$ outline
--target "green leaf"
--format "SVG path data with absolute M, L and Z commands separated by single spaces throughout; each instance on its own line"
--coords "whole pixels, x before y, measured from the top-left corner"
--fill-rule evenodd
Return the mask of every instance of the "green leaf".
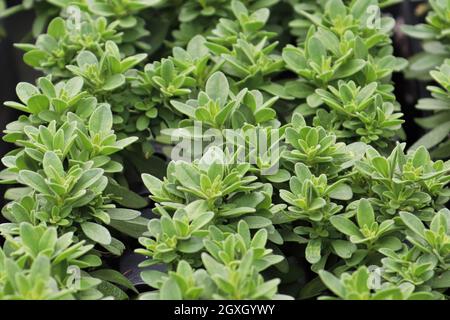
M 16 93 L 19 98 L 23 103 L 27 104 L 28 100 L 33 96 L 40 93 L 38 89 L 34 86 L 28 83 L 24 82 L 21 82 L 17 84 L 16 89 Z
M 125 84 L 126 80 L 124 75 L 120 74 L 116 74 L 108 78 L 102 88 L 103 90 L 108 91 L 112 91 L 120 87 Z
M 133 56 L 127 57 L 121 61 L 121 72 L 124 72 L 135 66 L 147 58 L 147 54 L 142 53 Z
M 290 46 L 287 46 L 287 47 L 283 49 L 282 55 L 283 59 L 287 65 L 290 69 L 297 72 L 304 67 L 305 67 L 305 59 L 302 53 L 298 48 Z
M 39 253 L 39 248 L 40 236 L 38 232 L 35 232 L 35 229 L 31 224 L 27 223 L 21 223 L 20 226 L 20 231 L 21 241 L 22 241 L 24 245 L 30 249 L 32 253 L 34 259 Z
M 352 255 L 356 250 L 357 249 L 356 245 L 348 241 L 342 240 L 332 240 L 331 243 L 332 247 L 338 256 L 344 259 L 350 259 Z
M 326 7 L 326 11 L 330 16 L 333 20 L 339 17 L 343 18 L 347 14 L 347 10 L 345 4 L 341 1 L 343 0 L 331 0 L 327 2 Z
M 171 278 L 170 278 L 166 281 L 165 281 L 160 290 L 160 296 L 162 300 L 182 300 L 182 296 L 181 291 L 175 279 Z
M 47 33 L 56 39 L 59 39 L 63 37 L 66 33 L 65 21 L 60 17 L 56 17 L 58 18 L 53 19 L 50 23 L 47 30 Z
M 437 289 L 448 289 L 450 286 L 450 271 L 446 271 L 441 274 L 437 276 L 436 276 L 430 280 L 429 285 L 431 285 L 432 288 Z
M 420 219 L 416 216 L 410 213 L 406 212 L 400 212 L 400 217 L 404 224 L 411 230 L 415 233 L 423 237 L 425 232 L 425 227 Z
M 401 30 L 408 35 L 416 39 L 429 40 L 436 39 L 434 38 L 438 35 L 435 29 L 431 26 L 424 24 L 418 24 L 413 26 L 409 25 L 405 25 L 401 26 Z
M 210 222 L 214 217 L 214 213 L 212 212 L 205 212 L 196 217 L 194 221 L 192 222 L 191 227 L 192 230 L 198 230 L 200 229 Z M 197 208 L 200 207 L 204 205 L 204 203 L 203 201 L 198 204 L 200 205 L 195 207 Z M 195 214 L 199 214 L 197 211 Z
M 91 276 L 110 282 L 117 284 L 127 289 L 129 289 L 135 292 L 136 293 L 138 293 L 133 284 L 123 275 L 119 272 L 111 269 L 100 269 L 102 270 L 97 270 L 90 273 Z
M 148 203 L 147 199 L 138 195 L 138 194 L 132 191 L 125 187 L 121 186 L 114 182 L 110 182 L 104 192 L 114 195 L 114 201 L 119 204 L 125 207 L 135 209 L 140 209 L 146 207 Z
M 196 117 L 195 112 L 195 108 L 191 106 L 184 103 L 173 100 L 170 103 L 175 109 L 193 119 L 197 118 Z
M 450 121 L 441 124 L 435 127 L 435 128 L 424 135 L 412 145 L 409 149 L 409 151 L 411 151 L 415 150 L 421 146 L 425 147 L 425 148 L 429 149 L 437 145 L 441 142 L 446 138 L 447 138 L 450 132 Z
M 330 218 L 330 221 L 335 228 L 339 231 L 349 236 L 361 236 L 359 229 L 353 222 L 348 219 L 341 216 L 334 216 Z
M 353 196 L 352 188 L 348 185 L 343 183 L 339 183 L 336 187 L 332 188 L 331 192 L 328 193 L 329 197 L 333 199 L 344 200 L 351 200 Z
M 327 56 L 326 50 L 322 43 L 318 38 L 314 37 L 312 37 L 309 41 L 306 48 L 307 48 L 308 58 L 313 60 L 315 62 L 320 65 L 323 58 Z
M 109 282 L 105 281 L 100 281 L 102 282 L 97 285 L 96 283 L 90 283 L 90 286 L 96 285 L 96 289 L 94 292 L 98 291 L 100 293 L 100 297 L 95 296 L 96 299 L 100 298 L 101 296 L 110 297 L 115 300 L 127 300 L 128 298 L 127 294 L 121 289 L 117 286 Z M 88 278 L 90 279 L 99 281 L 99 279 L 92 278 Z M 82 281 L 87 278 L 82 278 L 83 279 Z M 89 295 L 88 298 L 90 298 Z
M 370 227 L 372 227 L 371 226 L 375 220 L 374 212 L 372 207 L 370 203 L 367 199 L 361 199 L 359 202 L 357 210 L 357 218 L 358 224 L 361 228 L 365 226 Z
M 430 163 L 431 159 L 430 160 L 430 156 L 426 148 L 422 146 L 421 146 L 414 152 L 413 161 L 413 166 L 417 168 L 424 166 L 425 166 Z
M 360 59 L 353 59 L 355 60 L 351 60 L 348 62 L 339 67 L 337 71 L 333 74 L 333 79 L 343 79 L 351 76 L 358 72 L 365 67 L 366 63 L 364 60 Z
M 338 278 L 333 275 L 333 274 L 327 271 L 323 270 L 322 269 L 319 273 L 320 278 L 325 285 L 333 292 L 338 296 L 342 298 L 346 297 L 345 296 L 345 289 Z
M 175 76 L 175 68 L 173 62 L 169 59 L 165 59 L 161 64 L 161 76 L 167 85 L 170 84 Z
M 197 189 L 199 187 L 200 183 L 200 179 L 199 175 L 192 166 L 185 162 L 178 162 L 175 168 L 175 174 L 178 179 L 183 186 L 189 187 Z
M 139 238 L 146 230 L 147 232 L 147 227 L 149 220 L 145 218 L 141 217 L 138 217 L 131 220 L 111 220 L 109 226 L 121 232 L 122 233 L 134 238 Z
M 123 253 L 125 249 L 125 245 L 120 241 L 114 238 L 112 238 L 112 240 L 110 244 L 108 245 L 102 245 L 103 247 L 111 253 L 116 256 L 121 256 Z
M 48 57 L 48 54 L 44 51 L 35 49 L 25 53 L 23 57 L 24 62 L 30 66 L 38 68 L 41 64 L 42 63 L 46 61 Z
M 31 187 L 37 191 L 44 194 L 49 194 L 49 195 L 53 194 L 49 188 L 46 182 L 42 176 L 37 173 L 30 171 L 26 170 L 22 170 L 19 174 L 19 181 Z
M 130 220 L 134 219 L 140 216 L 140 212 L 135 210 L 128 209 L 122 208 L 115 208 L 111 209 L 108 209 L 107 212 L 111 219 L 123 221 Z
M 121 149 L 125 149 L 128 146 L 132 144 L 138 140 L 138 137 L 129 137 L 125 138 L 115 142 L 113 146 Z
M 206 92 L 209 97 L 213 100 L 218 100 L 221 106 L 225 105 L 227 101 L 229 93 L 229 86 L 228 81 L 225 75 L 221 72 L 216 72 L 209 78 L 206 84 Z
M 37 114 L 42 111 L 50 109 L 49 108 L 50 102 L 47 96 L 40 94 L 36 94 L 28 99 L 27 105 L 30 112 L 34 114 Z
M 55 153 L 51 151 L 47 151 L 44 156 L 43 161 L 43 167 L 45 172 L 48 177 L 53 177 L 53 176 L 52 172 L 47 169 L 51 167 L 52 167 L 59 176 L 59 177 L 63 177 L 65 174 L 62 162 L 59 158 Z
M 350 11 L 353 16 L 358 19 L 367 13 L 368 6 L 372 4 L 372 1 L 368 0 L 357 0 L 353 2 L 351 7 L 351 11 Z
M 84 82 L 83 78 L 79 77 L 73 77 L 67 81 L 64 87 L 64 88 L 68 94 L 72 97 L 78 94 L 82 90 L 84 83 Z
M 322 241 L 319 239 L 313 239 L 308 242 L 305 253 L 306 258 L 309 263 L 314 264 L 320 261 L 321 257 L 321 249 Z
M 73 187 L 71 191 L 74 193 L 88 188 L 97 182 L 102 177 L 104 172 L 103 170 L 98 168 L 93 168 L 95 169 L 90 169 L 86 171 L 82 174 L 80 178 L 77 182 Z
M 242 219 L 242 220 L 246 222 L 248 225 L 250 229 L 258 229 L 270 226 L 272 223 L 270 219 L 264 217 L 258 216 L 247 216 Z
M 92 52 L 88 51 L 83 51 L 79 53 L 77 57 L 77 63 L 79 67 L 83 67 L 87 65 L 96 65 L 98 64 L 98 60 L 97 58 Z
M 141 115 L 136 122 L 136 127 L 138 131 L 142 131 L 148 128 L 150 123 L 150 119 L 144 115 Z
M 289 171 L 288 171 L 284 169 L 280 169 L 274 174 L 265 176 L 265 178 L 271 182 L 276 183 L 280 183 L 284 182 L 289 181 L 290 177 L 291 177 Z
M 141 278 L 145 283 L 154 288 L 159 288 L 160 284 L 159 284 L 167 275 L 164 273 L 160 271 L 156 270 L 146 270 L 140 273 Z
M 177 247 L 178 250 L 183 253 L 187 253 L 189 254 L 198 252 L 202 249 L 204 245 L 202 239 L 194 237 L 188 240 L 180 241 Z
M 112 238 L 108 230 L 104 227 L 96 223 L 90 222 L 85 222 L 81 224 L 81 228 L 84 234 L 90 239 L 96 242 L 104 245 L 108 245 L 112 242 Z
M 113 118 L 112 113 L 108 105 L 104 104 L 95 109 L 89 120 L 89 131 L 92 136 L 98 133 L 109 133 L 112 127 L 113 122 Z
M 374 157 L 372 160 L 372 164 L 375 168 L 383 177 L 388 178 L 390 177 L 390 168 L 391 170 L 389 163 L 387 159 L 379 156 L 380 157 Z

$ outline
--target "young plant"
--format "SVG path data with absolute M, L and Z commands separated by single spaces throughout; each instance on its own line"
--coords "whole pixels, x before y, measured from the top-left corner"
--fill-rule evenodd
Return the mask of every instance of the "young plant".
M 359 269 L 351 274 L 347 273 L 342 274 L 340 278 L 335 277 L 335 276 L 327 271 L 320 272 L 321 279 L 326 285 L 337 297 L 324 296 L 320 299 L 333 300 L 337 299 L 348 300 L 432 300 L 433 296 L 431 293 L 427 292 L 416 291 L 414 286 L 411 284 L 404 284 L 397 286 L 389 284 L 383 285 L 379 288 L 374 288 L 370 274 L 366 267 L 360 267 Z
M 60 17 L 54 18 L 50 23 L 47 29 L 47 33 L 39 35 L 35 44 L 17 44 L 16 46 L 24 50 L 24 62 L 33 67 L 55 77 L 65 78 L 70 77 L 70 71 L 65 67 L 74 61 L 78 52 L 85 50 L 93 52 L 99 57 L 104 49 L 107 41 L 113 41 L 119 44 L 122 40 L 122 34 L 117 30 L 118 24 L 109 24 L 104 17 L 94 18 L 87 14 L 82 14 L 81 17 L 80 25 L 75 25 L 72 20 L 65 20 Z
M 214 215 L 213 220 L 216 225 L 225 224 L 233 225 L 240 220 L 246 221 L 252 229 L 258 228 L 271 227 L 270 217 L 280 210 L 279 206 L 272 205 L 271 199 L 273 190 L 270 186 L 254 181 L 258 178 L 249 172 L 250 167 L 249 163 L 238 163 L 237 154 L 228 159 L 222 150 L 213 146 L 202 158 L 191 163 L 180 161 L 170 163 L 167 170 L 167 177 L 162 181 L 148 174 L 143 174 L 143 180 L 151 194 L 150 198 L 161 205 L 153 210 L 163 216 L 163 209 L 168 210 L 172 215 L 175 210 L 185 208 L 195 202 L 205 212 L 211 211 Z
M 147 256 L 151 258 L 140 265 L 143 267 L 154 264 L 161 263 L 172 265 L 182 259 L 194 267 L 199 264 L 198 253 L 203 247 L 203 243 L 202 239 L 208 235 L 207 227 L 209 223 L 214 217 L 214 213 L 207 210 L 206 201 L 196 200 L 185 207 L 178 209 L 171 217 L 162 207 L 159 211 L 161 218 L 150 220 L 148 226 L 148 233 L 151 238 L 143 237 L 139 238 L 139 241 L 146 249 L 137 249 L 136 252 Z
M 0 232 L 6 237 L 6 242 L 0 250 L 0 299 L 5 300 L 13 299 L 26 300 L 83 299 L 98 299 L 104 297 L 97 287 L 102 281 L 88 275 L 83 269 L 101 265 L 101 260 L 97 255 L 89 254 L 93 246 L 84 244 L 84 240 L 74 244 L 73 233 L 69 232 L 58 238 L 56 228 L 41 226 L 33 227 L 30 223 L 23 222 L 15 233 L 17 237 L 11 235 L 10 231 L 3 225 Z
M 225 233 L 211 225 L 208 234 L 203 242 L 207 252 L 201 253 L 201 262 L 205 269 L 193 270 L 190 264 L 183 260 L 179 262 L 175 271 L 171 271 L 167 274 L 157 271 L 142 271 L 142 277 L 147 284 L 160 290 L 142 295 L 142 299 L 211 299 L 272 299 L 277 297 L 276 293 L 279 280 L 275 279 L 265 282 L 260 272 L 282 260 L 281 256 L 271 254 L 272 250 L 266 249 L 267 233 L 265 229 L 259 230 L 252 238 L 248 224 L 242 221 L 238 223 L 237 233 Z
M 336 136 L 323 128 L 319 126 L 307 126 L 304 118 L 298 113 L 294 113 L 291 122 L 291 126 L 286 129 L 285 133 L 286 139 L 286 143 L 292 148 L 283 153 L 283 158 L 291 163 L 290 169 L 299 162 L 307 166 L 313 173 L 318 175 L 323 174 L 334 177 L 347 166 L 348 162 L 359 155 L 351 153 L 351 149 L 342 142 L 337 142 Z
M 448 200 L 449 192 L 446 186 L 450 180 L 449 169 L 449 164 L 440 160 L 435 162 L 431 161 L 428 151 L 423 147 L 405 155 L 403 150 L 405 145 L 399 144 L 388 157 L 381 156 L 375 149 L 369 148 L 364 159 L 356 163 L 356 170 L 368 181 L 371 189 L 367 191 L 372 194 L 372 203 L 379 207 L 387 217 L 396 215 L 401 211 L 413 212 L 427 222 Z
M 449 14 L 450 12 L 448 0 L 428 0 L 430 8 L 425 19 L 425 23 L 421 23 L 413 26 L 409 25 L 402 26 L 402 31 L 411 37 L 422 41 L 423 52 L 418 53 L 410 59 L 410 65 L 406 71 L 407 76 L 427 80 L 429 79 L 429 72 L 442 64 L 448 57 L 449 41 L 450 39 L 446 31 L 450 24 Z
M 4 195 L 8 202 L 1 212 L 8 222 L 0 225 L 4 245 L 0 251 L 0 299 L 85 299 L 137 297 L 135 289 L 117 270 L 105 269 L 128 247 L 145 256 L 142 268 L 162 263 L 168 271 L 144 270 L 141 279 L 155 290 L 138 295 L 142 299 L 272 299 L 325 296 L 328 287 L 339 299 L 444 299 L 449 286 L 449 214 L 445 207 L 449 199 L 449 163 L 431 160 L 429 152 L 419 145 L 439 146 L 432 155 L 446 157 L 447 64 L 431 74 L 444 89 L 432 88 L 433 99 L 420 102 L 438 113 L 421 123 L 434 130 L 405 154 L 403 143 L 393 147 L 402 136 L 402 116 L 391 79 L 393 72 L 404 69 L 406 60 L 394 57 L 390 36 L 395 25 L 393 18 L 381 16 L 378 7 L 390 5 L 398 0 L 367 0 L 289 1 L 267 0 L 226 1 L 95 0 L 80 4 L 78 9 L 66 1 L 29 1 L 0 15 L 0 19 L 13 11 L 34 6 L 38 11 L 36 43 L 17 45 L 26 51 L 24 61 L 45 74 L 35 84 L 21 83 L 17 86 L 18 101 L 5 104 L 24 113 L 7 126 L 3 139 L 16 147 L 1 159 L 6 168 L 0 172 L 0 181 L 11 186 Z M 427 20 L 432 27 L 420 27 L 419 33 L 445 39 L 446 1 L 431 1 L 434 11 Z M 134 192 L 144 193 L 139 175 L 149 191 L 152 204 Z M 150 221 L 140 216 L 143 207 L 154 213 Z M 446 46 L 428 43 L 442 55 Z M 138 238 L 141 247 L 136 249 L 128 237 Z M 172 149 L 170 138 L 182 138 Z M 39 35 L 41 27 L 48 31 Z
M 292 97 L 300 100 L 302 104 L 297 109 L 305 116 L 313 116 L 313 122 L 337 133 L 338 138 L 371 143 L 376 141 L 384 148 L 387 139 L 399 134 L 401 114 L 393 114 L 399 107 L 392 93 L 393 87 L 389 82 L 393 72 L 401 70 L 407 62 L 393 56 L 389 36 L 394 24 L 391 18 L 376 18 L 377 26 L 369 12 L 370 1 L 364 0 L 355 1 L 346 6 L 341 0 L 333 0 L 326 3 L 323 15 L 318 16 L 301 11 L 303 15 L 313 23 L 303 41 L 296 47 L 289 45 L 283 49 L 283 57 L 287 68 L 297 74 L 299 79 L 287 82 L 285 91 Z
M 428 86 L 427 89 L 431 92 L 432 98 L 423 98 L 418 101 L 416 108 L 423 111 L 433 113 L 426 117 L 416 119 L 416 122 L 428 132 L 411 146 L 412 150 L 420 146 L 423 146 L 430 150 L 432 158 L 444 159 L 450 157 L 449 149 L 450 141 L 447 139 L 450 132 L 450 81 L 448 80 L 450 76 L 450 60 L 446 60 L 439 68 L 430 72 L 431 77 L 436 81 L 439 86 Z

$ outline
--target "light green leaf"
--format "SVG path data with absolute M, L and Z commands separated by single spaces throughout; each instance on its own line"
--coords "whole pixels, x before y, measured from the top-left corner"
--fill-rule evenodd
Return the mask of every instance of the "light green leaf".
M 228 81 L 225 75 L 221 72 L 216 72 L 209 78 L 206 84 L 206 92 L 209 97 L 214 100 L 218 100 L 221 106 L 225 105 L 227 101 L 229 93 L 229 86 Z
M 108 209 L 107 212 L 111 219 L 116 220 L 124 221 L 129 220 L 131 220 L 140 216 L 140 212 L 135 210 L 123 208 L 115 208 L 111 209 Z
M 112 127 L 113 122 L 113 118 L 112 113 L 108 105 L 103 104 L 96 109 L 91 116 L 89 120 L 89 129 L 91 136 L 95 135 L 97 133 L 109 133 Z
M 330 221 L 335 228 L 339 231 L 349 236 L 361 236 L 359 229 L 353 222 L 346 218 L 341 216 L 334 216 L 330 218 Z
M 160 290 L 160 296 L 162 300 L 182 300 L 182 296 L 181 291 L 175 279 L 171 278 L 166 281 L 165 281 Z
M 365 226 L 370 227 L 372 227 L 371 226 L 375 220 L 374 212 L 372 207 L 370 203 L 367 199 L 361 199 L 358 206 L 357 211 L 357 218 L 358 224 L 361 228 Z
M 94 241 L 104 245 L 108 245 L 112 242 L 112 238 L 108 230 L 104 227 L 96 223 L 90 222 L 85 222 L 81 224 L 81 228 L 84 234 L 90 239 Z
M 320 278 L 325 285 L 333 292 L 338 296 L 342 298 L 346 297 L 345 296 L 345 289 L 338 278 L 333 275 L 333 274 L 327 271 L 323 270 L 322 269 L 319 273 Z
M 408 212 L 400 212 L 400 217 L 404 224 L 411 230 L 415 233 L 423 237 L 424 237 L 425 227 L 420 219 L 416 216 Z
M 19 174 L 19 181 L 31 187 L 37 191 L 44 194 L 49 194 L 49 195 L 53 194 L 49 188 L 46 182 L 42 176 L 37 173 L 30 171 L 26 170 L 22 170 Z

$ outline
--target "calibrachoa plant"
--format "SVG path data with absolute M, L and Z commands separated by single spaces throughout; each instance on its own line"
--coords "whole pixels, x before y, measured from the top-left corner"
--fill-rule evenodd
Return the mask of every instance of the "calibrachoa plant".
M 391 37 L 395 21 L 379 10 L 399 1 L 353 0 L 303 1 L 287 0 L 207 1 L 97 0 L 79 2 L 76 7 L 69 1 L 26 1 L 0 14 L 0 18 L 21 10 L 36 8 L 33 43 L 16 44 L 24 52 L 24 62 L 42 73 L 35 83 L 18 83 L 16 100 L 3 103 L 23 113 L 6 127 L 2 139 L 15 147 L 2 158 L 1 183 L 8 186 L 0 231 L 4 243 L 0 250 L 0 299 L 447 299 L 450 282 L 450 211 L 445 207 L 450 197 L 450 163 L 434 158 L 447 158 L 449 62 L 430 74 L 443 88 L 431 87 L 433 98 L 420 101 L 423 108 L 437 113 L 420 124 L 440 132 L 407 150 L 403 141 L 403 114 L 394 94 L 393 73 L 404 69 L 408 61 L 394 56 Z M 138 289 L 114 267 L 125 251 L 140 256 L 143 285 Z M 436 12 L 429 15 L 429 25 L 406 30 L 437 39 L 444 35 L 440 8 L 445 1 L 431 1 Z M 424 145 L 433 148 L 431 155 Z

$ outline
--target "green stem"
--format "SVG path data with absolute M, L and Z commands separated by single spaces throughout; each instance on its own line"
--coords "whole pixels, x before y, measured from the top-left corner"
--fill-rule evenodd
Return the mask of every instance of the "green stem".
M 22 11 L 26 10 L 22 3 L 18 5 L 6 9 L 2 12 L 0 14 L 0 19 L 1 19 L 5 18 Z

